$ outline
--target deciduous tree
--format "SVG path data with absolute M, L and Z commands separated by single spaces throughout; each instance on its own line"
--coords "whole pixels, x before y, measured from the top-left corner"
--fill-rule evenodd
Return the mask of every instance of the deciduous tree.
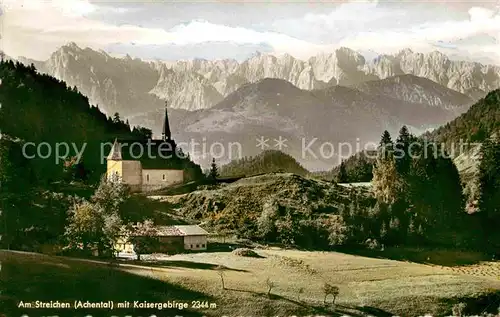
M 141 260 L 141 255 L 151 253 L 155 251 L 159 245 L 159 242 L 157 234 L 158 232 L 152 220 L 146 220 L 140 223 L 136 223 L 135 225 L 127 226 L 125 230 L 128 240 L 133 246 L 138 260 Z

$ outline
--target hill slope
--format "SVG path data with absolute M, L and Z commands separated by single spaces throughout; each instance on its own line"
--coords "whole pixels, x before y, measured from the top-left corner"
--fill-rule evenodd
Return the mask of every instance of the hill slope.
M 54 257 L 31 253 L 0 251 L 0 260 L 2 264 L 1 279 L 4 283 L 0 299 L 0 310 L 8 316 L 36 315 L 67 316 L 68 309 L 40 309 L 18 308 L 19 302 L 44 301 L 83 301 L 98 302 L 112 300 L 116 307 L 119 302 L 130 301 L 130 307 L 118 309 L 125 315 L 200 316 L 348 316 L 422 316 L 429 313 L 435 316 L 446 316 L 452 305 L 459 301 L 467 302 L 471 313 L 479 313 L 498 299 L 499 284 L 493 278 L 477 277 L 460 274 L 462 267 L 456 269 L 383 259 L 376 259 L 333 252 L 303 252 L 294 250 L 256 249 L 261 258 L 242 257 L 229 252 L 213 252 L 193 254 L 181 254 L 158 259 L 151 263 L 120 263 L 115 267 L 102 262 Z M 157 309 L 133 309 L 134 301 L 146 301 L 150 303 L 181 302 L 191 305 L 193 301 L 215 304 L 216 308 L 163 309 L 160 314 Z M 338 305 L 324 305 L 322 287 L 325 282 L 339 287 Z M 109 309 L 79 309 L 82 315 L 103 316 L 109 315 Z M 225 267 L 226 290 L 220 288 L 220 278 L 215 269 L 218 265 Z M 268 277 L 276 284 L 271 293 L 276 296 L 267 297 L 265 281 Z M 496 262 L 486 268 L 494 274 L 499 268 Z M 484 273 L 486 265 L 475 269 Z M 302 287 L 304 294 L 297 294 Z
M 487 94 L 487 96 L 472 105 L 468 111 L 445 125 L 431 132 L 424 134 L 423 137 L 444 144 L 451 154 L 455 159 L 456 164 L 464 177 L 468 180 L 472 179 L 477 171 L 477 165 L 479 162 L 479 153 L 480 145 L 485 139 L 497 134 L 500 130 L 500 90 L 496 90 Z
M 267 150 L 254 157 L 244 158 L 232 161 L 229 163 L 220 167 L 219 172 L 221 177 L 237 177 L 246 175 L 247 176 L 266 173 L 279 172 L 293 173 L 295 174 L 304 176 L 310 173 L 305 169 L 292 157 L 280 151 L 274 150 Z
M 453 142 L 456 147 L 461 139 L 465 142 L 481 142 L 492 135 L 496 133 L 500 130 L 500 90 L 494 90 L 489 93 L 483 98 L 470 107 L 468 111 L 452 121 L 430 133 L 426 134 L 427 138 L 440 142 L 445 143 L 450 150 L 453 146 Z
M 481 145 L 486 139 L 498 134 L 500 130 L 500 90 L 494 90 L 487 94 L 487 96 L 472 105 L 468 111 L 449 123 L 423 136 L 425 138 L 436 141 L 444 145 L 448 149 L 449 153 L 454 159 L 455 164 L 460 174 L 462 181 L 465 185 L 465 192 L 467 199 L 467 212 L 475 212 L 477 209 L 477 203 L 479 192 L 478 175 L 480 160 L 480 156 Z
M 296 229 L 294 240 L 297 245 L 313 248 L 322 248 L 328 244 L 327 239 L 320 238 L 320 234 L 314 234 L 309 231 L 313 227 L 338 215 L 340 206 L 349 203 L 349 189 L 319 180 L 312 179 L 289 173 L 280 174 L 269 174 L 247 177 L 214 190 L 199 190 L 186 195 L 180 201 L 180 211 L 186 218 L 204 221 L 214 231 L 219 230 L 223 231 L 227 230 L 238 233 L 240 237 L 254 238 L 259 235 L 258 223 L 260 218 L 276 213 L 277 218 L 283 222 L 290 221 L 294 224 L 283 225 L 283 228 Z

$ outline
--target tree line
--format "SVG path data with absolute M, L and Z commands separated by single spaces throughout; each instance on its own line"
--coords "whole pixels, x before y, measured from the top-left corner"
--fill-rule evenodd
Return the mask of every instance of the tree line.
M 456 167 L 444 148 L 438 144 L 418 138 L 410 133 L 404 125 L 400 131 L 397 138 L 394 142 L 386 130 L 380 140 L 378 157 L 373 170 L 373 191 L 377 202 L 373 213 L 376 217 L 380 227 L 379 239 L 391 243 L 406 243 L 414 241 L 423 243 L 440 244 L 450 246 L 459 246 L 468 242 L 466 238 L 457 237 L 456 233 L 461 229 L 460 225 L 464 224 L 464 201 L 460 177 Z

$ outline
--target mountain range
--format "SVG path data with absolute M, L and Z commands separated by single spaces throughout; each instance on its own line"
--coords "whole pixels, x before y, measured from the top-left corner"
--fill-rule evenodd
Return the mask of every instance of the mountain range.
M 338 144 L 343 142 L 363 147 L 369 142 L 376 142 L 384 129 L 394 134 L 403 125 L 407 125 L 416 134 L 438 127 L 465 112 L 474 101 L 486 95 L 487 91 L 500 87 L 500 67 L 470 62 L 452 60 L 438 52 L 423 54 L 406 49 L 395 55 L 382 55 L 370 61 L 352 49 L 342 48 L 328 54 L 321 54 L 303 62 L 288 55 L 278 56 L 258 54 L 242 62 L 234 60 L 145 61 L 127 56 L 121 58 L 70 43 L 53 53 L 47 61 L 35 61 L 25 58 L 18 58 L 21 62 L 34 65 L 40 72 L 49 74 L 75 87 L 89 98 L 90 102 L 109 114 L 116 112 L 129 119 L 131 124 L 151 127 L 155 136 L 161 133 L 163 108 L 166 100 L 168 104 L 171 126 L 174 136 L 200 164 L 205 165 L 212 159 L 203 155 L 208 151 L 193 148 L 193 143 L 204 143 L 206 148 L 220 142 L 225 152 L 220 155 L 222 162 L 243 156 L 253 156 L 268 148 L 282 150 L 293 156 L 305 167 L 311 170 L 329 169 L 339 161 Z M 303 147 L 311 142 L 313 154 L 304 155 Z M 277 148 L 275 143 L 281 138 L 288 142 Z M 256 146 L 260 138 L 268 141 L 260 147 Z M 239 146 L 228 149 L 230 142 Z M 336 155 L 330 155 L 332 147 Z
M 127 56 L 122 58 L 114 57 L 103 51 L 96 51 L 89 48 L 82 49 L 73 42 L 60 48 L 47 61 L 36 61 L 25 58 L 18 58 L 22 62 L 35 65 L 38 70 L 64 81 L 70 86 L 75 86 L 84 94 L 89 97 L 91 103 L 99 106 L 108 113 L 119 112 L 125 116 L 144 111 L 155 110 L 162 99 L 168 99 L 170 108 L 190 110 L 208 109 L 215 105 L 244 84 L 256 82 L 265 78 L 275 78 L 285 80 L 304 90 L 320 89 L 335 85 L 350 86 L 369 81 L 407 74 L 429 79 L 441 85 L 469 96 L 477 100 L 489 91 L 500 87 L 500 67 L 465 61 L 456 61 L 437 51 L 427 54 L 418 53 L 406 48 L 395 55 L 381 55 L 369 61 L 356 51 L 346 48 L 341 48 L 329 54 L 324 53 L 303 61 L 289 55 L 275 56 L 267 54 L 257 54 L 241 63 L 235 60 L 207 60 L 201 59 L 173 61 L 145 61 Z

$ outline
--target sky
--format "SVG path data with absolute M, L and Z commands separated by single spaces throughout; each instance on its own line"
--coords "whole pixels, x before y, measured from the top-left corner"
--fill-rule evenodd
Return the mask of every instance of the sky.
M 280 55 L 286 53 L 303 60 L 318 54 L 331 52 L 339 47 L 348 47 L 356 50 L 368 57 L 373 57 L 377 54 L 393 54 L 406 47 L 423 53 L 435 50 L 442 51 L 453 58 L 500 64 L 500 1 L 441 1 L 435 0 L 323 1 L 276 1 L 216 1 L 160 1 L 148 0 L 140 1 L 38 0 L 0 0 L 0 48 L 8 55 L 14 57 L 22 56 L 38 60 L 45 60 L 60 47 L 74 41 L 78 46 L 104 50 L 112 54 L 122 55 L 127 54 L 144 59 L 174 60 L 199 58 L 212 59 L 232 58 L 243 61 L 257 52 Z

